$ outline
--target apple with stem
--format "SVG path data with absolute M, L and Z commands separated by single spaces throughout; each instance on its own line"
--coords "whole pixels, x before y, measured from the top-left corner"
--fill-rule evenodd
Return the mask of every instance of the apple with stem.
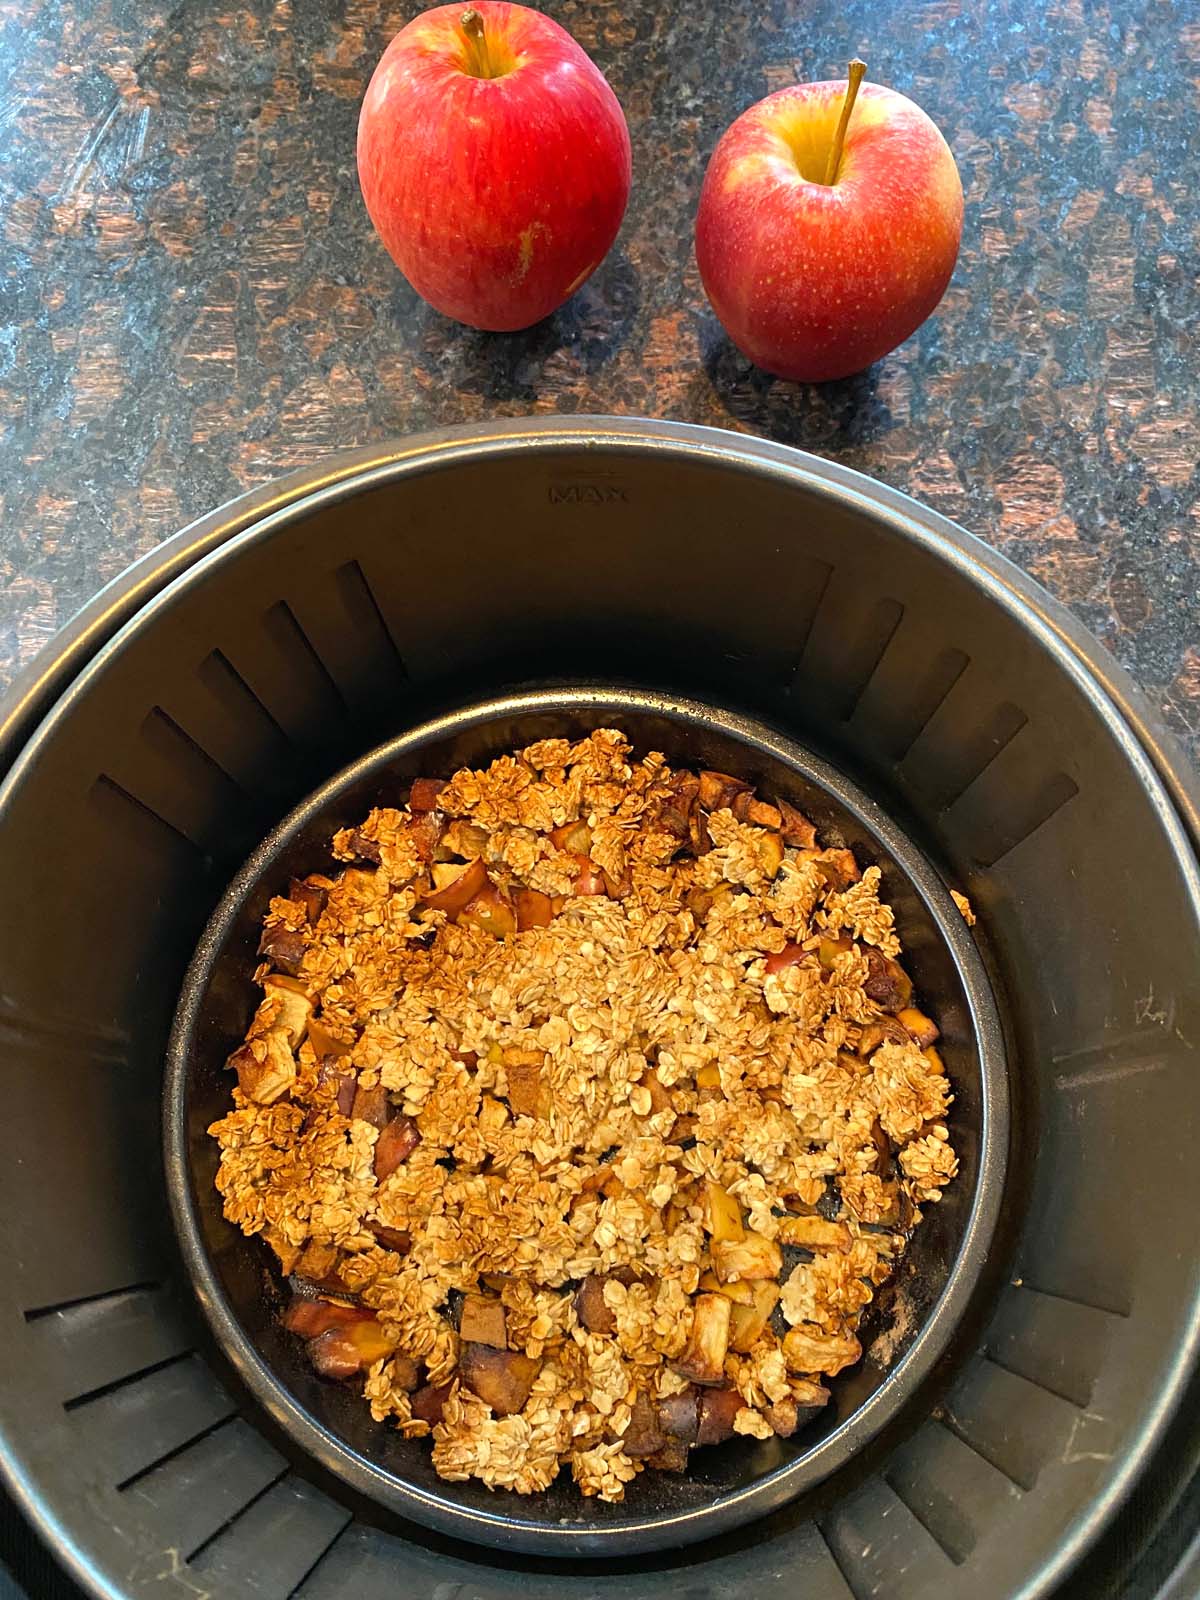
M 472 4 L 441 5 L 414 18 L 393 38 L 371 78 L 360 115 L 357 151 L 359 179 L 367 209 L 386 248 L 417 293 L 446 315 L 481 329 L 504 331 L 526 327 L 551 313 L 582 285 L 604 258 L 616 237 L 628 199 L 631 175 L 630 141 L 622 109 L 603 75 L 567 31 L 540 12 L 502 0 L 477 0 Z
M 778 90 L 744 112 L 721 137 L 704 177 L 694 240 L 700 275 L 714 311 L 738 348 L 759 366 L 785 379 L 820 382 L 856 373 L 906 340 L 933 311 L 946 289 L 957 257 L 963 220 L 963 193 L 954 157 L 936 125 L 912 100 L 884 86 L 864 82 L 865 64 L 851 62 L 848 80 L 807 83 Z

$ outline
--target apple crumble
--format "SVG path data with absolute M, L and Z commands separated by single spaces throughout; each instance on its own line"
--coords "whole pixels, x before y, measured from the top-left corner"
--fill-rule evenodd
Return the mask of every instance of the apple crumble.
M 440 1476 L 532 1494 L 568 1466 L 582 1494 L 614 1501 L 645 1467 L 684 1471 L 690 1449 L 738 1435 L 790 1436 L 828 1402 L 827 1380 L 860 1359 L 860 1319 L 895 1270 L 910 1233 L 958 1170 L 945 1119 L 952 1098 L 931 1019 L 916 1007 L 878 869 L 821 842 L 803 814 L 728 774 L 672 770 L 658 753 L 635 759 L 623 734 L 604 729 L 577 743 L 546 739 L 480 770 L 414 781 L 406 808 L 380 808 L 332 841 L 342 871 L 299 879 L 269 905 L 260 947 L 263 999 L 235 1055 L 234 1110 L 213 1125 L 226 1218 L 269 1243 L 293 1289 L 284 1325 L 304 1340 L 318 1374 L 361 1381 L 373 1417 L 430 1440 Z

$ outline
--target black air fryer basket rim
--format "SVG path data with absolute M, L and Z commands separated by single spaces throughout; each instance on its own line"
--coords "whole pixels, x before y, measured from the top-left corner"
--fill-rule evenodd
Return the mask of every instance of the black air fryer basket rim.
M 1009 1141 L 1008 1069 L 998 1011 L 981 959 L 948 890 L 932 866 L 870 797 L 778 729 L 752 718 L 658 690 L 583 686 L 523 691 L 471 703 L 405 731 L 333 775 L 278 825 L 234 877 L 205 930 L 186 976 L 167 1053 L 163 1119 L 168 1189 L 176 1231 L 193 1288 L 213 1332 L 245 1384 L 274 1419 L 311 1455 L 357 1490 L 438 1530 L 483 1545 L 544 1555 L 616 1556 L 673 1547 L 712 1537 L 788 1503 L 837 1471 L 905 1408 L 946 1350 L 983 1274 L 1000 1213 Z M 979 1166 L 971 1209 L 947 1279 L 914 1341 L 871 1397 L 801 1458 L 700 1509 L 616 1518 L 599 1528 L 584 1517 L 548 1523 L 523 1516 L 514 1497 L 496 1496 L 496 1510 L 475 1510 L 455 1502 L 453 1487 L 432 1495 L 385 1472 L 326 1429 L 287 1389 L 244 1330 L 216 1271 L 196 1205 L 190 1159 L 188 1105 L 193 1056 L 215 963 L 248 898 L 278 875 L 277 857 L 353 788 L 386 775 L 409 753 L 466 731 L 533 714 L 557 715 L 592 710 L 619 724 L 627 714 L 650 713 L 682 728 L 728 734 L 756 754 L 781 762 L 827 792 L 877 839 L 923 902 L 948 950 L 966 996 L 979 1063 L 982 1107 Z
M 66 627 L 0 701 L 0 771 L 31 759 L 58 719 L 77 679 L 93 670 L 96 657 L 147 601 L 203 557 L 285 506 L 297 518 L 356 489 L 362 481 L 516 449 L 656 452 L 683 460 L 707 457 L 852 501 L 863 514 L 956 563 L 1010 619 L 1032 634 L 1053 665 L 1068 671 L 1124 752 L 1132 752 L 1134 769 L 1155 801 L 1192 900 L 1200 906 L 1194 853 L 1200 841 L 1200 792 L 1195 775 L 1156 710 L 1104 648 L 1063 607 L 1009 561 L 941 515 L 860 473 L 783 446 L 715 429 L 632 418 L 539 418 L 449 428 L 384 447 L 370 447 L 333 456 L 314 469 L 295 472 L 200 519 L 117 578 Z M 1158 1401 L 1093 1498 L 1067 1525 L 1061 1543 L 1012 1600 L 1040 1600 L 1054 1591 L 1111 1522 L 1153 1462 L 1158 1476 L 1175 1474 L 1170 1462 L 1153 1460 L 1195 1361 L 1194 1332 L 1169 1367 Z M 85 1590 L 110 1600 L 127 1600 L 74 1535 L 41 1484 L 43 1472 L 31 1443 L 32 1411 L 18 1395 L 17 1414 L 31 1417 L 20 1429 L 21 1454 L 10 1422 L 4 1425 L 0 1467 L 27 1517 Z M 0 787 L 0 808 L 9 789 Z

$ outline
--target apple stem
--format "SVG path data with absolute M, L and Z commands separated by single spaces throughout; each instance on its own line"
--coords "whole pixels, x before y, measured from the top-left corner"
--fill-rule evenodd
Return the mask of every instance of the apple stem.
M 484 27 L 484 19 L 476 8 L 470 7 L 461 15 L 460 24 L 465 39 L 467 62 L 472 75 L 483 78 L 493 77 Z
M 848 82 L 837 127 L 825 171 L 824 182 L 828 187 L 835 183 L 842 157 L 846 134 L 859 89 L 867 70 L 866 63 L 855 57 L 848 65 Z

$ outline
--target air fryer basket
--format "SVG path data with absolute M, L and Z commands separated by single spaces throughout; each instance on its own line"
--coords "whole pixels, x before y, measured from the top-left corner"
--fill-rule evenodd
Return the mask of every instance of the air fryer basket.
M 1189 784 L 1112 663 L 1022 577 L 946 522 L 858 476 L 765 443 L 664 424 L 547 421 L 448 434 L 340 463 L 200 526 L 96 605 L 47 666 L 10 700 L 0 821 L 0 879 L 8 888 L 0 966 L 6 1132 L 0 1260 L 10 1371 L 0 1390 L 0 1425 L 9 1484 L 84 1584 L 103 1596 L 474 1597 L 730 1596 L 998 1600 L 1056 1593 L 1150 1469 L 1175 1411 L 1169 1471 L 1195 1461 L 1194 1414 L 1180 1408 L 1195 1366 L 1197 1318 L 1197 933 L 1200 911 Z M 549 1565 L 454 1545 L 363 1506 L 294 1454 L 208 1348 L 167 1229 L 157 1127 L 166 1031 L 189 951 L 235 867 L 286 809 L 349 759 L 444 707 L 561 675 L 653 684 L 761 715 L 854 777 L 978 908 L 1023 1104 L 1004 1219 L 1017 1243 L 1004 1281 L 892 1435 L 810 1495 L 750 1531 L 635 1564 Z M 1106 1573 L 1085 1568 L 1077 1593 L 1104 1594 Z
M 551 1555 L 613 1555 L 682 1546 L 762 1515 L 827 1477 L 902 1411 L 947 1345 L 984 1270 L 999 1209 L 1008 1141 L 1007 1077 L 995 1004 L 979 957 L 955 904 L 930 867 L 868 799 L 799 747 L 747 719 L 656 692 L 556 687 L 485 701 L 407 731 L 335 776 L 276 829 L 237 875 L 207 929 L 187 975 L 169 1047 L 164 1112 L 167 1181 L 184 1257 L 217 1338 L 252 1392 L 301 1447 L 379 1502 L 439 1530 L 491 1546 Z M 427 1445 L 372 1422 L 359 1396 L 315 1378 L 297 1341 L 280 1332 L 278 1280 L 264 1286 L 265 1250 L 224 1222 L 214 1183 L 217 1153 L 206 1128 L 229 1108 L 228 1056 L 243 1037 L 260 994 L 253 982 L 263 912 L 290 877 L 338 869 L 328 845 L 334 831 L 359 821 L 373 805 L 402 804 L 412 778 L 481 764 L 542 737 L 577 738 L 600 726 L 620 726 L 640 751 L 663 750 L 674 764 L 737 772 L 764 794 L 789 799 L 817 824 L 825 842 L 853 847 L 862 865 L 878 864 L 905 943 L 905 965 L 942 1027 L 941 1047 L 955 1090 L 953 1125 L 960 1175 L 918 1230 L 894 1289 L 892 1313 L 867 1318 L 862 1364 L 832 1384 L 833 1400 L 819 1420 L 789 1441 L 740 1439 L 693 1457 L 686 1476 L 645 1473 L 629 1486 L 623 1503 L 582 1502 L 566 1474 L 541 1496 L 498 1495 L 477 1484 L 447 1485 L 432 1472 Z

